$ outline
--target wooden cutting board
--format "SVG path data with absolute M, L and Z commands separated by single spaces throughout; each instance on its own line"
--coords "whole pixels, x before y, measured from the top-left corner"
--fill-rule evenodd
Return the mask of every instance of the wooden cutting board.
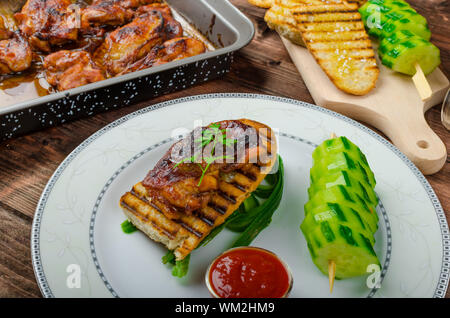
M 375 88 L 365 96 L 356 96 L 345 93 L 339 90 L 326 75 L 306 48 L 294 44 L 282 37 L 283 42 L 317 105 L 327 108 L 371 125 L 383 132 L 425 175 L 436 173 L 442 168 L 446 160 L 447 154 L 446 147 L 442 141 L 429 126 L 424 117 L 424 113 L 433 106 L 441 103 L 449 86 L 449 81 L 439 68 L 427 77 L 433 92 L 432 97 L 425 102 L 421 100 L 410 76 L 405 76 L 382 65 L 378 59 L 380 74 Z

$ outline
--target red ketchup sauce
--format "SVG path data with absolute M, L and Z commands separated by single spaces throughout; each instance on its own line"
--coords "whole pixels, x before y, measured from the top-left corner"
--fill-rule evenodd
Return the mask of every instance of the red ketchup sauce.
M 210 285 L 216 295 L 222 298 L 279 298 L 285 296 L 290 288 L 290 276 L 286 267 L 275 255 L 268 251 L 262 249 L 245 247 L 241 248 L 233 249 L 223 254 L 216 259 L 211 266 L 209 272 L 209 279 Z

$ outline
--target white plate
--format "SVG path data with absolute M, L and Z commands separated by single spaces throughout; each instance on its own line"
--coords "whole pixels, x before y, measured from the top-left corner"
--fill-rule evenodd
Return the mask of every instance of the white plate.
M 365 152 L 377 179 L 376 190 L 381 200 L 378 210 L 380 217 L 380 228 L 377 233 L 375 249 L 383 266 L 383 281 L 379 289 L 369 288 L 366 282 L 370 276 L 336 281 L 332 297 L 444 297 L 448 285 L 450 252 L 449 231 L 443 210 L 433 190 L 420 172 L 406 157 L 387 141 L 369 129 L 348 118 L 325 109 L 298 101 L 265 95 L 233 94 L 216 94 L 183 98 L 151 106 L 124 117 L 105 127 L 87 139 L 68 156 L 56 171 L 45 188 L 37 208 L 32 231 L 32 257 L 35 273 L 43 295 L 47 297 L 209 297 L 203 281 L 205 271 L 211 260 L 230 245 L 235 234 L 225 230 L 207 246 L 192 253 L 189 275 L 182 279 L 173 278 L 169 268 L 160 262 L 166 251 L 160 244 L 155 243 L 139 232 L 128 235 L 122 232 L 120 226 L 125 217 L 118 205 L 120 196 L 143 178 L 168 148 L 177 136 L 192 129 L 200 119 L 204 125 L 217 120 L 247 118 L 259 121 L 279 130 L 280 153 L 284 160 L 286 180 L 283 198 L 270 226 L 257 237 L 253 244 L 273 251 L 288 263 L 293 273 L 295 283 L 290 297 L 330 297 L 327 278 L 321 274 L 311 261 L 304 238 L 299 229 L 304 214 L 303 206 L 307 200 L 311 154 L 315 145 L 328 138 L 331 132 L 349 137 Z M 81 277 L 79 286 L 76 277 L 79 272 Z

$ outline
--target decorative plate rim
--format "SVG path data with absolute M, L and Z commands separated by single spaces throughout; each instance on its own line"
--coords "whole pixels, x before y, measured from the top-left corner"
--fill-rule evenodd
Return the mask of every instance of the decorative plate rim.
M 154 110 L 191 101 L 219 98 L 236 98 L 259 99 L 270 100 L 307 108 L 318 111 L 339 119 L 367 133 L 379 141 L 400 158 L 413 173 L 425 190 L 429 198 L 433 205 L 440 227 L 443 253 L 440 273 L 438 281 L 433 297 L 437 298 L 441 298 L 445 297 L 449 281 L 450 263 L 444 259 L 450 257 L 450 242 L 449 229 L 445 214 L 438 198 L 431 186 L 424 176 L 411 160 L 406 157 L 399 149 L 374 131 L 358 122 L 350 118 L 338 113 L 322 107 L 294 99 L 270 95 L 246 93 L 213 93 L 184 97 L 170 100 L 146 107 L 124 116 L 116 120 L 102 128 L 86 139 L 69 154 L 58 167 L 52 175 L 45 187 L 42 193 L 38 203 L 32 225 L 31 238 L 31 255 L 33 268 L 38 285 L 43 296 L 47 298 L 55 297 L 48 284 L 42 264 L 40 249 L 40 229 L 42 216 L 45 209 L 48 198 L 55 184 L 66 168 L 76 156 L 95 140 L 110 130 L 126 122 L 131 119 Z

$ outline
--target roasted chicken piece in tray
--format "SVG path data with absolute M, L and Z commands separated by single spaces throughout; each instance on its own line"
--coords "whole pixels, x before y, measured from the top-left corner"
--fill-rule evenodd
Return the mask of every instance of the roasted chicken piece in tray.
M 51 46 L 60 45 L 69 41 L 76 41 L 78 36 L 77 12 L 73 6 L 71 0 L 28 0 L 22 9 L 20 13 L 16 13 L 14 16 L 18 23 L 19 28 L 24 35 L 28 38 L 31 45 L 37 50 L 47 52 L 51 52 Z
M 128 192 L 121 197 L 120 204 L 130 221 L 153 240 L 163 243 L 168 249 L 173 250 L 177 260 L 183 259 L 216 227 L 222 224 L 257 187 L 276 163 L 277 143 L 272 130 L 266 125 L 246 119 L 221 121 L 195 130 L 187 137 L 175 143 L 149 173 L 143 181 L 137 184 Z M 191 162 L 189 150 L 195 147 L 197 141 L 202 145 L 201 150 L 207 156 L 210 151 L 218 158 L 216 151 L 211 151 L 211 144 L 198 141 L 198 134 L 206 138 L 213 129 L 217 131 L 226 131 L 226 137 L 222 144 L 224 148 L 239 149 L 230 153 L 225 150 L 221 153 L 228 155 L 227 160 L 217 160 L 211 161 L 203 158 L 197 162 Z M 223 149 L 214 142 L 215 150 Z M 222 136 L 216 136 L 220 141 Z
M 156 7 L 150 10 L 145 6 L 140 8 L 137 12 L 136 18 L 128 24 L 115 30 L 107 35 L 103 43 L 94 53 L 94 59 L 98 65 L 104 65 L 107 71 L 110 75 L 114 76 L 122 72 L 130 65 L 147 55 L 156 45 L 160 45 L 166 40 L 181 35 L 182 28 L 167 27 L 168 23 L 173 21 L 177 23 L 171 16 L 168 16 L 165 8 Z
M 133 10 L 143 5 L 162 2 L 159 0 L 94 0 L 92 4 L 82 9 L 81 18 L 83 26 L 89 25 L 93 26 L 112 25 L 122 25 L 128 22 L 133 18 L 134 12 Z
M 99 26 L 110 25 L 114 26 L 118 25 L 122 25 L 130 21 L 134 15 L 134 11 L 130 9 L 127 9 L 121 6 L 115 1 L 96 1 L 100 3 L 95 2 L 90 6 L 83 9 L 81 15 L 81 27 L 84 33 L 88 33 L 92 30 L 97 30 L 100 28 L 94 28 Z
M 183 37 L 179 38 L 175 38 L 167 41 L 161 46 L 155 48 L 155 56 L 151 65 L 151 66 L 155 66 L 164 64 L 169 62 L 174 61 L 193 56 L 198 55 L 205 52 L 206 48 L 204 44 L 200 41 L 196 39 L 187 37 Z
M 97 64 L 105 66 L 109 74 L 113 76 L 121 72 L 128 66 L 144 56 L 155 46 L 163 42 L 162 33 L 164 22 L 162 15 L 158 12 L 151 12 L 142 15 L 136 18 L 130 23 L 108 34 L 104 41 L 94 53 L 94 58 Z
M 164 64 L 170 62 L 197 55 L 205 52 L 206 48 L 203 42 L 193 38 L 185 37 L 171 39 L 165 42 L 161 45 L 154 47 L 149 54 L 142 59 L 131 65 L 124 70 L 120 75 Z
M 164 19 L 164 30 L 163 32 L 166 40 L 172 39 L 177 37 L 181 37 L 183 34 L 183 29 L 180 23 L 174 19 L 170 8 L 167 4 L 163 3 L 152 3 L 154 4 L 138 7 L 140 8 L 136 11 L 136 15 L 147 13 L 155 10 L 161 13 Z
M 117 1 L 123 4 L 121 5 L 127 8 L 137 8 L 141 6 L 156 3 L 160 3 L 163 1 L 161 0 L 115 0 Z
M 74 51 L 62 50 L 51 54 L 46 57 L 43 64 L 46 72 L 47 81 L 61 91 L 77 87 L 105 79 L 104 71 L 102 70 L 94 64 L 89 53 L 84 51 Z
M 10 39 L 9 38 L 11 37 L 12 33 L 11 31 L 6 28 L 3 18 L 0 15 L 0 40 Z
M 19 72 L 23 71 L 27 69 L 31 66 L 32 60 L 32 51 L 30 45 L 24 37 L 18 33 L 9 32 L 5 33 L 5 37 L 8 36 L 8 38 L 0 41 L 0 74 L 7 74 Z

